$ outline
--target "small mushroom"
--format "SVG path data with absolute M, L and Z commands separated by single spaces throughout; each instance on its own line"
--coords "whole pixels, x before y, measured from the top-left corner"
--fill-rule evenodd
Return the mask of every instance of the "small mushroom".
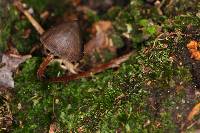
M 47 53 L 47 56 L 41 64 L 37 72 L 37 75 L 40 80 L 44 76 L 44 72 L 49 63 L 53 60 L 58 61 L 63 69 L 69 70 L 71 72 L 75 74 L 76 74 L 76 65 L 72 64 L 80 60 L 83 54 L 83 45 L 81 42 L 79 27 L 77 20 L 73 20 L 68 22 L 64 22 L 51 28 L 45 32 L 45 31 L 35 19 L 29 14 L 27 10 L 24 9 L 21 2 L 17 1 L 14 3 L 18 10 L 22 12 L 28 19 L 32 24 L 38 32 L 41 35 L 40 40 L 43 45 L 44 49 L 49 51 L 49 53 Z M 56 60 L 55 57 L 59 57 Z
M 72 62 L 76 62 L 80 60 L 83 54 L 83 47 L 81 43 L 79 27 L 78 23 L 75 19 L 74 21 L 62 23 L 52 28 L 51 28 L 42 34 L 40 40 L 44 47 L 46 49 L 50 52 L 47 57 L 44 61 L 45 64 L 42 63 L 39 69 L 38 70 L 38 77 L 39 77 L 43 76 L 44 70 L 42 69 L 54 58 L 52 57 L 58 57 L 58 59 L 54 59 L 54 61 L 58 61 L 63 69 L 69 70 L 71 72 L 75 74 L 76 74 L 76 66 L 72 64 Z M 46 62 L 46 61 L 50 61 L 48 62 Z

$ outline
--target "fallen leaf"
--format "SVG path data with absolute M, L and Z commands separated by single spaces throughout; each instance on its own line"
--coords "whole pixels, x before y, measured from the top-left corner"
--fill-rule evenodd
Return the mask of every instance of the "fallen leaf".
M 31 55 L 24 55 L 24 56 L 13 54 L 4 54 L 2 55 L 2 59 L 1 63 L 4 64 L 0 69 L 0 87 L 10 88 L 14 88 L 14 81 L 12 75 L 13 77 L 13 72 L 15 72 L 15 71 L 21 63 L 22 63 L 27 59 L 31 58 Z
M 109 21 L 99 21 L 95 23 L 94 23 L 91 29 L 92 34 L 94 34 L 92 38 L 87 42 L 84 48 L 84 51 L 86 55 L 91 55 L 96 51 L 100 54 L 102 50 L 107 49 L 111 51 L 111 52 L 115 52 L 116 51 L 116 47 L 113 44 L 112 40 L 109 36 L 108 33 L 110 29 L 111 31 L 112 27 L 112 23 Z
M 200 110 L 200 103 L 197 104 L 193 107 L 191 112 L 189 114 L 187 118 L 188 121 L 191 121 L 194 117 L 195 116 L 198 114 L 199 114 Z
M 113 45 L 112 39 L 111 39 L 103 32 L 99 32 L 101 33 L 96 34 L 96 36 L 95 36 L 88 42 L 86 44 L 84 48 L 84 51 L 86 55 L 90 55 L 94 53 L 96 50 L 99 54 L 103 49 L 108 49 L 113 52 L 115 51 L 115 47 Z

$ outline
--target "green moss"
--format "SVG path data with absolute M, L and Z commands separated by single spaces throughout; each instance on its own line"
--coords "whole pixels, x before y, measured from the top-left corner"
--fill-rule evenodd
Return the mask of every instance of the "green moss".
M 159 104 L 167 110 L 159 114 L 160 118 L 155 118 L 151 114 L 151 110 L 149 110 L 148 99 L 149 96 L 156 91 L 160 94 L 164 90 L 168 90 L 172 86 L 170 82 L 172 78 L 179 77 L 179 80 L 184 81 L 187 83 L 190 78 L 186 78 L 187 71 L 182 68 L 175 69 L 171 62 L 170 64 L 169 57 L 170 49 L 164 47 L 164 46 L 161 42 L 157 42 L 151 50 L 147 54 L 142 53 L 139 55 L 133 57 L 117 71 L 108 70 L 89 79 L 84 79 L 77 81 L 73 81 L 66 85 L 58 84 L 42 83 L 36 80 L 35 70 L 38 66 L 38 58 L 33 58 L 27 61 L 22 67 L 23 68 L 20 75 L 16 79 L 16 94 L 15 105 L 20 102 L 22 106 L 22 110 L 16 110 L 15 108 L 16 119 L 23 122 L 24 128 L 17 128 L 16 131 L 36 131 L 45 130 L 52 121 L 52 115 L 55 117 L 63 132 L 67 130 L 77 131 L 78 127 L 83 127 L 86 131 L 91 132 L 99 130 L 100 132 L 120 130 L 130 132 L 157 131 L 159 132 L 168 130 L 175 131 L 176 127 L 173 122 L 171 116 L 172 115 L 166 111 L 173 107 L 172 104 L 174 101 L 163 98 Z M 154 124 L 155 120 L 159 121 L 161 124 L 161 128 L 157 129 Z M 143 126 L 149 119 L 152 123 L 145 130 Z M 146 82 L 151 80 L 154 84 L 146 88 Z M 143 69 L 149 67 L 152 71 L 145 73 Z
M 15 22 L 18 18 L 18 14 L 17 12 L 12 6 L 8 5 L 1 5 L 1 2 L 0 4 L 0 8 L 3 10 L 1 11 L 5 13 L 1 14 L 0 15 L 0 20 L 1 18 L 0 25 L 0 50 L 3 51 L 7 49 L 7 42 L 10 36 L 11 38 L 11 35 L 10 35 L 13 28 L 14 21 Z M 4 9 L 4 8 L 6 8 L 1 6 L 5 6 L 8 8 Z
M 20 72 L 15 78 L 15 85 L 14 94 L 12 102 L 12 112 L 15 118 L 15 122 L 12 128 L 12 132 L 48 132 L 49 126 L 53 121 L 57 122 L 61 132 L 72 131 L 77 132 L 78 128 L 82 128 L 87 132 L 92 132 L 96 131 L 103 132 L 114 132 L 118 131 L 127 132 L 176 132 L 180 127 L 175 123 L 173 113 L 177 105 L 180 104 L 182 99 L 186 98 L 186 91 L 176 92 L 177 85 L 183 85 L 183 88 L 191 85 L 192 77 L 188 69 L 184 66 L 179 65 L 172 59 L 176 59 L 177 45 L 184 47 L 185 43 L 185 39 L 184 32 L 189 24 L 195 27 L 199 27 L 199 18 L 191 14 L 178 17 L 173 17 L 167 13 L 162 16 L 158 16 L 158 13 L 155 7 L 150 8 L 146 6 L 144 0 L 132 0 L 126 8 L 116 7 L 108 11 L 108 14 L 100 16 L 92 13 L 88 13 L 90 23 L 107 17 L 112 20 L 115 28 L 114 34 L 112 34 L 113 42 L 118 44 L 117 47 L 121 48 L 124 44 L 122 37 L 124 33 L 128 33 L 132 42 L 132 48 L 142 48 L 126 62 L 122 64 L 118 70 L 107 70 L 88 79 L 83 78 L 77 81 L 72 81 L 67 84 L 54 84 L 37 80 L 36 71 L 41 61 L 41 57 L 33 57 L 20 66 Z M 7 40 L 11 34 L 18 50 L 23 53 L 27 53 L 32 48 L 35 43 L 39 42 L 39 37 L 27 20 L 20 20 L 18 14 L 12 6 L 8 13 L 12 14 L 8 22 L 4 27 L 0 39 L 2 49 L 6 48 Z M 51 1 L 43 0 L 39 1 L 31 0 L 24 1 L 34 9 L 36 18 L 39 18 L 39 14 L 52 5 Z M 46 72 L 47 77 L 58 76 L 64 73 L 57 64 L 51 64 Z M 55 15 L 60 17 L 66 8 L 55 4 Z M 31 28 L 32 32 L 29 38 L 25 39 L 21 37 L 25 28 Z M 198 38 L 197 34 L 191 34 L 189 38 Z M 108 52 L 105 58 L 109 60 L 112 55 Z M 175 11 L 182 14 L 182 8 Z M 165 37 L 159 38 L 162 31 Z M 17 32 L 14 32 L 13 27 L 17 28 Z M 171 36 L 169 32 L 173 32 L 175 35 Z M 188 4 L 189 8 L 192 5 Z

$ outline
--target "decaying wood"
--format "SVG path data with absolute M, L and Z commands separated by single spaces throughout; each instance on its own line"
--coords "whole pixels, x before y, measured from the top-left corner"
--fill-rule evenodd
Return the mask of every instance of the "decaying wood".
M 80 73 L 67 76 L 56 77 L 54 78 L 49 79 L 50 82 L 61 82 L 65 83 L 70 81 L 73 80 L 77 80 L 83 78 L 89 77 L 95 74 L 105 71 L 107 69 L 119 67 L 119 65 L 129 59 L 129 58 L 132 54 L 134 52 L 130 52 L 130 53 L 124 55 L 117 58 L 113 59 L 107 63 L 98 65 L 97 66 L 92 68 L 87 71 L 81 72 Z

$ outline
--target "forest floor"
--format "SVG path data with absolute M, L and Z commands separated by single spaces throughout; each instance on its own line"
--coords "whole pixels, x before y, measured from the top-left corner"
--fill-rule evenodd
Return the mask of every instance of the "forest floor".
M 102 30 L 111 23 L 112 25 L 111 29 L 103 31 L 107 39 L 112 40 L 112 46 L 100 46 L 100 50 L 92 51 L 93 48 L 89 47 L 88 57 L 83 59 L 81 69 L 86 70 L 87 68 L 94 67 L 99 64 L 108 62 L 114 58 L 120 57 L 131 51 L 133 53 L 130 58 L 115 69 L 107 69 L 88 78 L 82 78 L 65 83 L 53 83 L 46 80 L 41 81 L 37 77 L 37 70 L 45 56 L 40 48 L 31 53 L 31 58 L 27 60 L 18 67 L 14 74 L 14 88 L 6 89 L 1 89 L 0 98 L 0 131 L 11 132 L 47 132 L 51 133 L 58 132 L 165 132 L 191 132 L 200 130 L 200 122 L 199 107 L 195 112 L 191 109 L 200 102 L 200 63 L 198 55 L 191 56 L 192 52 L 186 47 L 191 41 L 195 41 L 199 46 L 200 38 L 200 2 L 197 0 L 161 0 L 132 0 L 124 2 L 123 0 L 102 0 L 102 2 L 93 0 L 65 0 L 24 0 L 21 2 L 26 3 L 26 7 L 38 22 L 46 29 L 56 24 L 75 16 L 79 18 L 83 41 L 82 42 L 86 45 L 88 41 L 93 39 L 98 36 L 93 32 L 95 23 L 97 25 L 101 22 L 106 22 L 99 27 Z M 36 46 L 40 46 L 40 36 L 23 14 L 18 11 L 11 1 L 4 0 L 0 2 L 0 49 L 3 54 L 10 49 L 10 43 L 22 55 L 30 54 L 31 49 Z M 49 65 L 45 73 L 47 78 L 65 75 L 65 73 L 56 62 Z M 188 118 L 192 111 L 193 115 Z M 97 40 L 92 43 L 98 43 Z

